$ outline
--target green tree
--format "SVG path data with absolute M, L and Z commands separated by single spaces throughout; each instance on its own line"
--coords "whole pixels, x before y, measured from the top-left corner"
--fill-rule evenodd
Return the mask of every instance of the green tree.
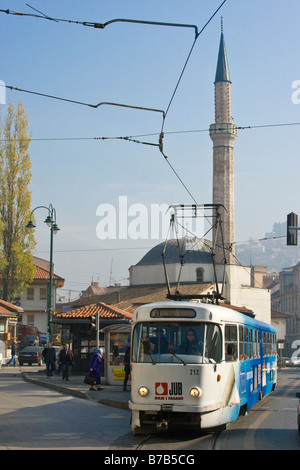
M 0 151 L 0 279 L 2 286 L 2 298 L 10 302 L 23 292 L 24 288 L 32 282 L 35 270 L 32 252 L 35 245 L 34 235 L 26 230 L 26 225 L 30 217 L 31 199 L 30 183 L 31 179 L 31 162 L 28 150 L 30 142 L 28 118 L 21 102 L 16 108 L 9 102 L 4 123 L 0 125 L 1 140 Z

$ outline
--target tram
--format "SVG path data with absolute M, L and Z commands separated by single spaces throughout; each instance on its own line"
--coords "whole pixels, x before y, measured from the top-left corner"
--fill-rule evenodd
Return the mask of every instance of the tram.
M 133 315 L 131 357 L 131 397 L 129 404 L 132 416 L 132 431 L 136 435 L 169 429 L 183 428 L 205 430 L 222 428 L 248 410 L 259 400 L 275 388 L 277 377 L 276 333 L 273 327 L 223 305 L 189 301 L 167 301 L 140 306 Z

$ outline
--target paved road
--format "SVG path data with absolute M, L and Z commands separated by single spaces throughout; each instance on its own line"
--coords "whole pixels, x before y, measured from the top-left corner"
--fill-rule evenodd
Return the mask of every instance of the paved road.
M 102 405 L 90 400 L 85 400 L 67 395 L 24 381 L 21 373 L 18 368 L 2 368 L 0 375 L 0 450 L 33 449 L 60 449 L 71 450 L 92 449 L 96 450 L 114 448 L 114 444 L 121 436 L 128 449 L 133 448 L 136 444 L 132 437 L 130 425 L 130 411 Z M 128 443 L 126 438 L 127 434 L 130 438 Z

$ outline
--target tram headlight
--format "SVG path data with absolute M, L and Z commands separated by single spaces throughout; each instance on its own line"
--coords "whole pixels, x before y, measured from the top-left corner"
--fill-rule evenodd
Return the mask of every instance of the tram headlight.
M 142 397 L 144 397 L 148 395 L 149 391 L 147 388 L 148 387 L 142 386 L 138 389 L 139 396 L 140 395 Z
M 201 393 L 201 390 L 200 389 L 196 387 L 192 387 L 189 391 L 190 396 L 194 398 L 196 398 L 200 397 Z

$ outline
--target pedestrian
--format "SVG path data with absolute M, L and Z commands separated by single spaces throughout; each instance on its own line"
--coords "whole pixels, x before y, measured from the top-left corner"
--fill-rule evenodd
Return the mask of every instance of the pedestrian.
M 89 390 L 103 390 L 101 386 L 100 366 L 102 361 L 103 353 L 102 349 L 98 349 L 93 355 L 91 359 L 89 367 L 90 371 L 96 382 L 96 389 L 95 389 L 93 385 L 91 385 Z
M 8 367 L 13 361 L 13 365 L 15 368 L 16 364 L 16 341 L 14 341 L 11 348 L 11 358 L 7 364 Z
M 61 372 L 62 365 L 60 361 L 60 360 L 58 360 L 58 364 L 56 372 L 56 373 L 58 376 Z M 59 355 L 62 350 L 63 350 L 63 346 L 62 345 L 58 354 L 58 359 L 59 357 Z
M 55 368 L 56 354 L 55 350 L 52 346 L 52 342 L 49 342 L 47 347 L 43 349 L 42 355 L 45 361 L 46 365 L 46 369 L 47 377 L 53 377 L 53 372 Z
M 129 346 L 128 346 L 125 353 L 124 358 L 124 364 L 125 376 L 123 384 L 123 391 L 127 391 L 127 383 L 129 379 L 130 373 L 130 351 L 131 347 Z
M 62 380 L 66 379 L 66 381 L 69 381 L 69 377 L 70 367 L 74 365 L 74 357 L 73 352 L 69 349 L 69 345 L 67 342 L 64 346 L 64 348 L 60 351 L 59 356 L 59 360 L 61 364 L 62 374 Z

